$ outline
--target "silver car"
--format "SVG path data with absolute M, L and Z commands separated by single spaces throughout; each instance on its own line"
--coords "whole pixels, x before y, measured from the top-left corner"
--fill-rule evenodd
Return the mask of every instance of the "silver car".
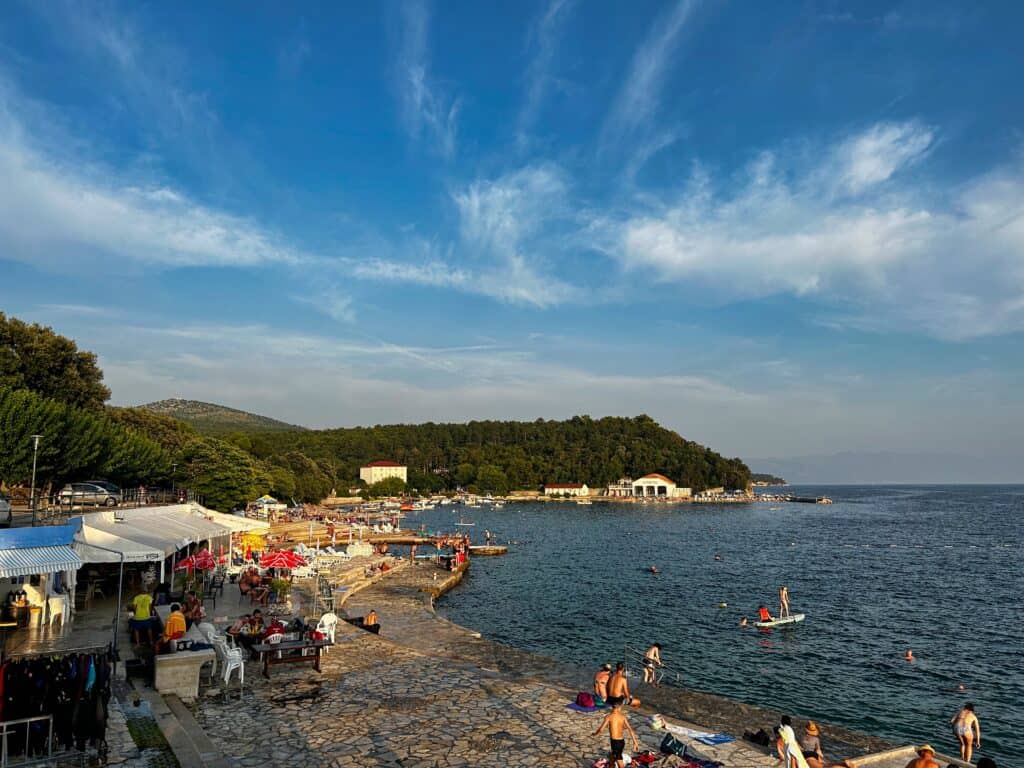
M 97 483 L 91 482 L 89 483 L 73 483 L 65 485 L 59 493 L 58 500 L 61 505 L 76 506 L 92 505 L 99 506 L 117 506 L 121 501 L 121 494 L 119 489 L 111 484 L 105 483 L 101 485 Z
M 6 528 L 10 527 L 13 519 L 12 505 L 9 498 L 0 491 L 0 528 Z

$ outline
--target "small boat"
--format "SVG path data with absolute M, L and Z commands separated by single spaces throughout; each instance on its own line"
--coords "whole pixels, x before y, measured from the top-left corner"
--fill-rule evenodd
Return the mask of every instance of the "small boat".
M 468 522 L 464 521 L 461 517 L 459 522 L 454 525 L 459 526 L 464 526 L 468 527 L 471 526 L 475 526 L 475 522 Z
M 588 499 L 581 499 L 576 501 L 577 506 L 578 505 L 592 505 L 592 501 Z
M 787 617 L 774 619 L 770 621 L 759 621 L 754 623 L 754 626 L 761 628 L 770 628 L 791 625 L 801 622 L 805 619 L 805 614 L 799 613 Z

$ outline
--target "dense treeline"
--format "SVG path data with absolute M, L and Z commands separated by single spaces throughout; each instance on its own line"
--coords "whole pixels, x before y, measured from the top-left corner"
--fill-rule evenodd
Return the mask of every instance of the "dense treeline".
M 157 442 L 98 413 L 43 397 L 26 389 L 16 390 L 0 386 L 0 480 L 9 485 L 26 484 L 30 481 L 34 451 L 32 435 L 40 435 L 37 463 L 37 485 L 44 488 L 49 484 L 59 485 L 69 481 L 104 478 L 123 485 L 153 484 L 170 475 L 171 457 Z
M 508 489 L 535 488 L 550 482 L 585 482 L 596 488 L 625 476 L 635 477 L 657 471 L 694 490 L 721 485 L 731 488 L 745 488 L 751 472 L 740 459 L 728 459 L 661 426 L 648 416 L 595 418 L 580 416 L 566 421 L 505 422 L 484 421 L 456 424 L 397 425 L 315 431 L 262 433 L 235 437 L 258 458 L 274 463 L 290 451 L 307 457 L 342 486 L 358 476 L 358 467 L 374 459 L 388 458 L 409 466 L 409 485 L 422 491 L 467 487 L 499 493 Z

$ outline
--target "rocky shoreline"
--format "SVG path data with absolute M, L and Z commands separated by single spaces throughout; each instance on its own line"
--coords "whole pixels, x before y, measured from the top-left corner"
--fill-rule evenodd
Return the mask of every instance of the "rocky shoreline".
M 242 699 L 211 689 L 192 706 L 195 719 L 231 765 L 255 768 L 316 764 L 335 767 L 444 768 L 508 768 L 588 766 L 607 753 L 607 739 L 592 736 L 601 719 L 600 713 L 577 713 L 568 707 L 578 690 L 589 689 L 591 671 L 497 643 L 437 615 L 433 599 L 457 584 L 461 577 L 429 563 L 404 564 L 382 578 L 352 586 L 337 612 L 359 617 L 375 609 L 382 629 L 378 636 L 343 622 L 319 675 L 304 665 L 275 666 L 268 681 L 250 664 Z M 628 713 L 644 748 L 657 751 L 664 732 L 650 728 L 646 717 L 656 711 L 685 727 L 726 732 L 739 738 L 714 748 L 692 742 L 697 754 L 733 768 L 774 768 L 779 762 L 764 750 L 742 740 L 743 732 L 778 723 L 778 713 L 698 692 L 638 686 L 644 706 Z M 884 741 L 836 728 L 825 727 L 823 743 L 830 760 L 854 757 L 889 746 Z
M 593 670 L 584 670 L 575 665 L 514 648 L 483 638 L 480 633 L 453 623 L 437 614 L 433 602 L 442 594 L 430 589 L 415 593 L 405 586 L 385 581 L 355 596 L 346 605 L 358 615 L 361 610 L 382 604 L 394 623 L 385 636 L 394 641 L 423 650 L 439 651 L 456 658 L 472 661 L 502 674 L 542 679 L 576 690 L 590 690 Z M 711 731 L 728 733 L 740 739 L 746 731 L 771 730 L 783 713 L 709 693 L 669 686 L 654 687 L 642 685 L 634 677 L 630 690 L 643 701 L 643 709 L 681 718 Z M 830 760 L 840 761 L 892 749 L 895 745 L 885 739 L 816 721 L 821 728 L 824 751 Z M 446 628 L 441 632 L 431 632 L 427 621 L 437 622 Z M 445 593 L 459 584 L 458 579 L 441 592 Z M 807 721 L 794 717 L 794 722 L 802 726 Z

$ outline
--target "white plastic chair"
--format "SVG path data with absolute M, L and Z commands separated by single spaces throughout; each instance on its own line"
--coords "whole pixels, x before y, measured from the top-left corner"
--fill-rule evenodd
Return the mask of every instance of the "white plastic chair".
M 240 695 L 244 690 L 244 676 L 245 668 L 242 650 L 237 648 L 227 648 L 225 643 L 223 649 L 224 654 L 223 661 L 223 678 L 225 689 L 229 684 L 232 673 L 237 669 L 240 688 Z
M 333 645 L 335 641 L 336 628 L 340 619 L 334 612 L 327 612 L 321 616 L 315 631 L 322 633 L 327 640 L 328 638 Z M 323 650 L 329 653 L 330 646 Z

